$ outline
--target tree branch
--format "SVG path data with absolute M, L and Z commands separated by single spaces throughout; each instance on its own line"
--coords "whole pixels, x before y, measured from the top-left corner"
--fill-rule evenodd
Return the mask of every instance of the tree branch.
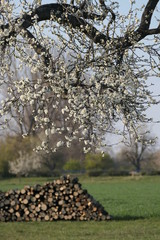
M 86 4 L 86 0 L 85 0 L 81 3 L 80 4 L 80 9 L 83 10 L 85 8 Z
M 160 24 L 159 27 L 154 29 L 150 29 L 146 31 L 146 35 L 149 35 L 160 34 Z
M 105 5 L 104 0 L 99 0 L 100 3 L 104 10 L 105 14 L 99 15 L 91 12 L 91 13 L 84 11 L 79 7 L 68 4 L 60 4 L 56 3 L 43 5 L 37 8 L 30 14 L 24 14 L 21 18 L 17 18 L 13 23 L 12 21 L 12 27 L 8 24 L 0 26 L 0 28 L 3 32 L 6 29 L 12 29 L 8 35 L 2 39 L 4 45 L 9 43 L 9 38 L 12 36 L 18 35 L 23 28 L 25 30 L 34 25 L 35 20 L 34 19 L 36 16 L 38 22 L 44 21 L 52 19 L 65 27 L 66 26 L 70 25 L 73 29 L 77 29 L 83 33 L 96 44 L 106 45 L 106 42 L 110 40 L 109 33 L 109 29 L 110 25 L 115 19 L 115 15 L 113 11 Z M 155 34 L 160 34 L 160 27 L 153 29 L 149 29 L 150 24 L 153 13 L 159 1 L 160 0 L 148 0 L 147 4 L 142 15 L 141 22 L 137 30 L 135 30 L 130 36 L 130 33 L 126 33 L 123 37 L 118 37 L 114 39 L 114 43 L 116 48 L 124 51 L 124 49 L 128 48 L 138 42 L 144 38 L 148 35 Z M 108 12 L 110 12 L 112 16 L 107 29 L 108 34 L 104 34 L 98 30 L 91 24 L 86 21 L 86 19 L 99 20 L 103 20 Z M 19 24 L 19 31 L 15 30 L 14 27 L 17 24 Z M 82 15 L 80 18 L 77 13 L 78 11 L 82 11 Z M 20 21 L 22 22 L 20 25 Z
M 109 35 L 110 25 L 115 21 L 116 17 L 116 16 L 112 9 L 108 8 L 105 3 L 104 0 L 99 0 L 101 6 L 104 12 L 103 13 L 104 18 L 109 14 L 107 13 L 111 13 L 111 18 L 108 24 L 107 29 L 107 35 L 109 38 Z
M 116 45 L 117 50 L 118 49 L 120 48 L 122 51 L 126 49 L 145 38 L 148 35 L 159 34 L 160 32 L 160 26 L 159 26 L 155 29 L 149 29 L 153 13 L 159 1 L 160 0 L 148 0 L 148 2 L 144 10 L 142 15 L 140 24 L 137 30 L 136 30 L 132 33 L 126 33 L 124 37 L 119 38 L 119 40 Z
M 44 47 L 38 42 L 37 41 L 33 34 L 27 29 L 26 28 L 24 34 L 21 33 L 23 37 L 26 37 L 27 35 L 28 42 L 33 48 L 38 55 L 40 55 L 41 53 L 45 66 L 49 67 L 48 66 L 52 65 L 53 68 L 52 57 L 48 50 Z
M 83 16 L 82 18 L 77 16 L 76 13 L 79 9 L 79 8 L 75 6 L 73 8 L 71 5 L 65 4 L 59 4 L 55 3 L 53 4 L 49 4 L 43 5 L 39 7 L 31 14 L 25 14 L 20 18 L 18 18 L 13 22 L 11 27 L 10 24 L 8 24 L 0 26 L 0 29 L 3 31 L 7 29 L 12 29 L 6 37 L 3 37 L 3 42 L 7 45 L 11 36 L 17 35 L 20 33 L 21 29 L 27 29 L 33 25 L 35 21 L 33 17 L 37 16 L 37 21 L 39 22 L 49 20 L 53 17 L 55 21 L 57 21 L 64 26 L 66 26 L 70 25 L 72 28 L 77 29 L 77 28 L 96 43 L 104 43 L 108 40 L 109 40 L 107 36 L 99 31 L 92 25 L 88 23 L 85 19 L 102 19 L 102 16 L 93 13 L 83 12 Z M 15 30 L 14 27 L 17 23 L 19 26 L 19 31 Z M 20 24 L 20 21 L 22 21 L 22 24 Z M 72 12 L 70 11 L 72 8 Z
M 143 30 L 141 31 L 148 30 L 150 25 L 153 13 L 159 1 L 160 0 L 149 0 L 144 10 L 141 18 L 141 22 L 139 27 L 138 30 Z

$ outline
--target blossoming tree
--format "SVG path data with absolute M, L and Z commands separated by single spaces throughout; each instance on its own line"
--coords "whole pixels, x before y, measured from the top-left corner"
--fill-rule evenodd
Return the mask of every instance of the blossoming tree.
M 59 139 L 53 150 L 65 144 L 69 147 L 71 142 L 77 138 L 85 144 L 84 151 L 88 151 L 93 147 L 100 148 L 103 144 L 103 137 L 106 132 L 113 132 L 124 135 L 128 132 L 136 132 L 137 124 L 149 121 L 145 114 L 145 110 L 152 104 L 157 104 L 148 88 L 146 80 L 151 76 L 159 77 L 160 37 L 160 24 L 156 14 L 159 6 L 159 0 L 148 0 L 144 6 L 137 10 L 137 1 L 130 0 L 130 8 L 126 16 L 120 14 L 118 2 L 99 0 L 88 1 L 72 0 L 73 1 L 58 0 L 57 3 L 43 4 L 39 1 L 29 1 L 21 0 L 18 7 L 13 0 L 5 1 L 1 0 L 0 5 L 0 83 L 2 89 L 7 86 L 8 96 L 1 101 L 0 116 L 3 120 L 2 128 L 10 122 L 9 113 L 15 109 L 22 112 L 25 106 L 36 105 L 37 112 L 32 108 L 34 120 L 33 128 L 38 129 L 43 129 L 46 135 L 46 139 L 38 149 L 47 150 L 47 141 L 52 134 L 66 135 L 63 141 Z M 51 120 L 53 115 L 60 106 L 64 121 L 60 125 Z M 34 74 L 40 73 L 38 78 L 30 80 L 30 78 L 25 76 L 25 69 Z M 120 121 L 123 123 L 124 127 L 122 131 L 115 128 L 115 123 Z M 73 130 L 70 125 L 71 120 L 77 127 Z M 16 72 L 20 73 L 19 79 L 14 78 Z M 16 61 L 16 68 L 12 66 Z

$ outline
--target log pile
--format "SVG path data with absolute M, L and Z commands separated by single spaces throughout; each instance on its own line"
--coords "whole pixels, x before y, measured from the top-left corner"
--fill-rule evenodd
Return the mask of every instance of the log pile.
M 0 221 L 6 222 L 9 221 L 43 221 L 66 220 L 78 220 L 82 221 L 87 220 L 110 220 L 110 217 L 101 204 L 94 199 L 87 191 L 82 189 L 80 184 L 77 178 L 73 178 L 73 179 L 67 176 L 52 182 L 44 184 L 43 186 L 39 185 L 32 186 L 26 186 L 20 190 L 12 190 L 5 192 L 0 192 Z

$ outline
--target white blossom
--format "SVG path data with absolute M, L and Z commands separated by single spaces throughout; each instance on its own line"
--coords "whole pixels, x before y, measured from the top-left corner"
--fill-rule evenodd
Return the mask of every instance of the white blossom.
M 83 19 L 83 9 L 76 11 L 69 6 L 68 1 L 59 1 L 51 7 L 58 6 L 62 3 L 66 2 L 66 12 L 62 16 L 55 11 L 51 12 L 51 18 L 41 22 L 35 8 L 39 6 L 43 9 L 42 1 L 36 1 L 21 1 L 17 10 L 14 1 L 1 1 L 0 9 L 2 16 L 0 20 L 0 42 L 0 52 L 1 56 L 0 63 L 0 82 L 1 90 L 7 88 L 7 96 L 2 96 L 0 114 L 4 128 L 16 112 L 16 117 L 22 125 L 26 109 L 30 107 L 34 124 L 34 129 L 45 136 L 37 151 L 43 150 L 48 151 L 50 137 L 54 134 L 58 141 L 53 148 L 53 152 L 64 144 L 64 138 L 68 148 L 73 140 L 78 139 L 85 144 L 84 152 L 90 151 L 91 147 L 101 148 L 104 134 L 111 132 L 126 135 L 126 129 L 131 132 L 136 131 L 137 125 L 141 122 L 148 122 L 145 111 L 150 106 L 157 103 L 148 89 L 146 82 L 150 76 L 159 77 L 159 35 L 155 34 L 147 43 L 141 39 L 137 40 L 142 31 L 136 32 L 142 20 L 137 13 L 135 0 L 130 1 L 131 6 L 127 15 L 118 14 L 118 4 L 108 0 L 107 14 L 104 7 L 97 0 L 87 5 L 88 18 Z M 68 15 L 75 17 L 80 24 L 75 28 L 73 23 L 69 23 Z M 121 132 L 115 128 L 117 122 L 123 123 L 124 127 Z M 26 21 L 24 16 L 32 17 L 31 23 Z M 75 1 L 76 9 L 79 8 L 80 1 Z M 114 21 L 113 13 L 117 14 Z M 31 25 L 25 29 L 26 24 Z M 141 12 L 145 10 L 142 6 Z
M 62 141 L 58 141 L 57 144 L 58 149 L 59 147 L 63 146 L 64 142 Z

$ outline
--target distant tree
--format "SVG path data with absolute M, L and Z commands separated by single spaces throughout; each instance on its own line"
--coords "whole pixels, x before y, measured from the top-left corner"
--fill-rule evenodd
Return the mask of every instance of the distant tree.
M 139 134 L 139 140 L 137 140 L 137 136 L 133 135 L 131 135 L 130 140 L 130 144 L 131 145 L 122 147 L 121 151 L 116 155 L 120 155 L 121 160 L 125 162 L 130 162 L 135 169 L 135 171 L 140 172 L 142 169 L 142 164 L 143 162 L 152 161 L 153 163 L 153 155 L 152 157 L 155 147 L 155 141 L 151 135 L 150 133 L 144 133 L 143 134 L 142 129 Z
M 10 173 L 9 172 L 10 167 L 10 163 L 14 162 L 22 156 L 22 152 L 26 157 L 26 153 L 27 155 L 28 156 L 33 154 L 33 149 L 36 145 L 37 143 L 37 139 L 32 137 L 28 137 L 24 139 L 21 138 L 17 136 L 6 136 L 6 138 L 0 141 L 0 175 L 2 175 L 2 177 L 8 177 Z M 16 163 L 14 163 L 15 167 L 16 169 Z M 17 167 L 18 169 L 18 166 Z
M 86 170 L 96 170 L 96 169 L 100 170 L 104 170 L 104 171 L 108 170 L 112 168 L 114 168 L 115 165 L 113 160 L 109 154 L 105 153 L 103 157 L 100 152 L 98 153 L 90 153 L 86 154 L 84 164 Z
M 24 152 L 21 151 L 17 154 L 19 154 L 19 157 L 13 161 L 10 161 L 9 164 L 9 172 L 16 175 L 18 177 L 23 176 L 27 176 L 31 173 L 36 172 L 41 168 L 41 163 L 40 158 L 35 152 L 29 153 L 31 154 Z
M 79 173 L 82 169 L 82 165 L 80 161 L 81 160 L 73 159 L 69 159 L 66 163 L 63 168 L 64 170 L 73 172 L 74 171 L 79 171 Z
M 66 154 L 66 149 L 59 149 L 58 151 L 53 153 L 51 150 L 49 153 L 42 153 L 41 156 L 41 169 L 42 173 L 45 172 L 50 176 L 54 176 L 57 171 L 62 171 L 63 167 L 64 163 L 65 165 L 66 159 L 69 157 Z
M 1 90 L 1 95 L 7 99 L 10 99 L 15 97 L 15 96 L 20 99 L 19 100 L 14 106 L 14 104 L 10 106 L 10 110 L 7 115 L 7 116 L 10 120 L 7 124 L 7 129 L 4 128 L 4 131 L 2 132 L 4 136 L 9 135 L 17 136 L 20 137 L 32 135 L 36 135 L 37 136 L 40 131 L 38 131 L 40 130 L 35 128 L 35 123 L 34 116 L 35 116 L 37 112 L 39 107 L 36 101 L 33 101 L 32 104 L 24 104 L 22 100 L 19 97 L 19 93 L 18 89 L 15 89 L 9 93 L 7 90 L 11 88 L 13 81 L 15 82 L 19 80 L 21 77 L 21 73 L 17 71 L 16 63 L 12 63 L 12 70 L 15 71 L 15 72 L 14 76 L 8 76 L 8 80 L 5 84 L 3 88 Z M 30 79 L 30 83 L 32 86 L 35 79 L 38 79 L 40 74 L 36 73 L 37 74 L 32 74 L 28 72 L 26 68 L 23 75 L 27 78 Z M 2 118 L 0 120 L 0 124 L 3 126 L 5 120 L 6 119 Z
M 0 83 L 2 88 L 8 84 L 8 75 L 11 80 L 16 71 L 12 67 L 12 62 L 18 61 L 17 71 L 21 72 L 20 78 L 12 81 L 7 90 L 9 97 L 2 100 L 0 108 L 0 115 L 3 119 L 2 127 L 7 126 L 10 119 L 7 115 L 13 107 L 22 113 L 23 109 L 19 108 L 20 101 L 25 107 L 37 102 L 38 112 L 31 108 L 35 129 L 43 129 L 48 137 L 53 134 L 62 134 L 62 139 L 58 139 L 54 146 L 51 150 L 55 151 L 63 145 L 70 146 L 70 143 L 76 139 L 83 141 L 85 153 L 95 148 L 100 149 L 103 144 L 103 137 L 106 132 L 112 132 L 117 133 L 114 123 L 120 121 L 125 125 L 121 133 L 125 136 L 128 131 L 133 135 L 136 131 L 137 124 L 149 121 L 144 112 L 151 104 L 156 103 L 146 84 L 146 79 L 151 76 L 159 76 L 160 23 L 158 18 L 153 21 L 154 16 L 159 13 L 156 9 L 159 5 L 159 0 L 147 0 L 145 5 L 138 11 L 135 0 L 131 0 L 128 15 L 120 14 L 118 2 L 109 1 L 107 6 L 105 0 L 85 1 L 78 0 L 69 2 L 61 0 L 55 3 L 41 5 L 41 1 L 20 1 L 18 9 L 13 1 L 7 1 L 1 1 L 0 8 Z M 61 114 L 65 116 L 64 123 L 66 127 L 56 124 L 49 113 L 48 107 L 56 114 L 57 109 L 61 107 Z M 23 75 L 25 66 L 29 68 L 32 73 L 37 73 L 41 72 L 41 76 L 33 82 Z M 67 124 L 71 118 L 76 127 L 73 131 Z M 40 149 L 47 150 L 47 140 L 42 142 Z M 53 55 L 52 49 L 56 49 L 57 55 Z M 68 54 L 68 62 L 64 58 L 64 54 Z M 56 101 L 52 104 L 52 96 L 56 97 Z M 65 104 L 61 105 L 62 100 Z
M 160 171 L 160 150 L 156 150 L 158 151 L 154 152 L 154 154 L 152 155 L 154 167 L 154 169 Z

